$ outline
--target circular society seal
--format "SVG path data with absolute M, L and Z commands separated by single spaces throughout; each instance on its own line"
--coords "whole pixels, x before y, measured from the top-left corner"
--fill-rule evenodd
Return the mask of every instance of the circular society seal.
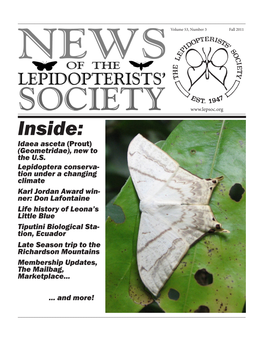
M 175 84 L 180 93 L 189 99 L 197 103 L 206 104 L 216 104 L 234 94 L 240 84 L 242 76 L 242 61 L 238 52 L 226 41 L 220 38 L 212 36 L 206 36 L 195 38 L 185 43 L 177 52 L 174 58 L 174 63 L 172 67 L 172 73 Z

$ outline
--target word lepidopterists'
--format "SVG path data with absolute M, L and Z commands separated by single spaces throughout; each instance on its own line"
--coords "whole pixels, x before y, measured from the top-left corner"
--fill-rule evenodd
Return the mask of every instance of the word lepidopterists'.
M 45 63 L 38 62 L 36 61 L 31 62 L 36 66 L 38 67 L 36 68 L 40 71 L 43 71 L 45 68 L 47 71 L 51 71 L 54 65 L 58 63 L 56 61 Z
M 128 165 L 132 180 L 140 200 L 141 217 L 138 236 L 137 251 L 137 259 L 139 274 L 144 284 L 155 297 L 178 265 L 191 246 L 195 242 L 208 232 L 230 232 L 221 228 L 221 224 L 217 222 L 209 205 L 208 205 L 213 191 L 219 181 L 223 179 L 222 176 L 211 179 L 202 179 L 180 167 L 178 163 L 162 150 L 138 134 L 131 142 L 128 149 Z

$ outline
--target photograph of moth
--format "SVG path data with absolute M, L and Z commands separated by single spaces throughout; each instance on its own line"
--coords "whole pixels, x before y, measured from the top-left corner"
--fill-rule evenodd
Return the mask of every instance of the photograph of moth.
M 210 198 L 214 189 L 223 178 L 222 176 L 211 179 L 202 179 L 180 167 L 178 163 L 165 152 L 139 134 L 131 142 L 128 149 L 128 166 L 132 180 L 140 201 L 140 208 L 141 214 L 137 245 L 137 258 L 138 270 L 142 281 L 151 293 L 156 297 L 191 246 L 207 232 L 230 232 L 222 228 L 221 224 L 217 222 L 209 205 Z

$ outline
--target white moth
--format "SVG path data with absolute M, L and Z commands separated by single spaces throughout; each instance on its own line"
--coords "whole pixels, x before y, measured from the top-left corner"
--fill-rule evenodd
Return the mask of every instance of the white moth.
M 178 163 L 162 150 L 138 134 L 131 142 L 128 149 L 128 165 L 132 180 L 140 200 L 141 217 L 138 236 L 137 251 L 137 259 L 139 274 L 144 284 L 152 294 L 156 296 L 182 259 L 192 244 L 202 237 L 206 232 L 230 232 L 221 228 L 221 224 L 217 222 L 209 205 L 208 204 L 214 189 L 223 176 L 212 179 L 202 179 L 181 168 Z

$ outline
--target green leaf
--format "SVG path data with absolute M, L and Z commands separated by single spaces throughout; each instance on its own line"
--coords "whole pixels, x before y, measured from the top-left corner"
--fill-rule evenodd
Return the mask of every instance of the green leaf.
M 233 186 L 244 191 L 245 187 L 245 121 L 240 120 L 224 121 L 196 121 L 182 121 L 170 135 L 161 148 L 174 158 L 184 168 L 202 178 L 216 177 L 222 175 L 225 177 L 215 189 L 211 199 L 210 204 L 216 218 L 231 234 L 209 234 L 192 246 L 170 278 L 162 289 L 156 301 L 165 312 L 242 312 L 245 301 L 245 193 L 236 196 L 230 191 Z M 121 207 L 125 216 L 125 223 L 119 224 L 108 218 L 106 228 L 106 253 L 106 293 L 107 301 L 106 312 L 133 312 L 140 311 L 142 307 L 152 302 L 154 298 L 143 285 L 139 277 L 136 264 L 136 244 L 140 215 L 137 196 L 130 178 L 117 197 L 115 204 Z

